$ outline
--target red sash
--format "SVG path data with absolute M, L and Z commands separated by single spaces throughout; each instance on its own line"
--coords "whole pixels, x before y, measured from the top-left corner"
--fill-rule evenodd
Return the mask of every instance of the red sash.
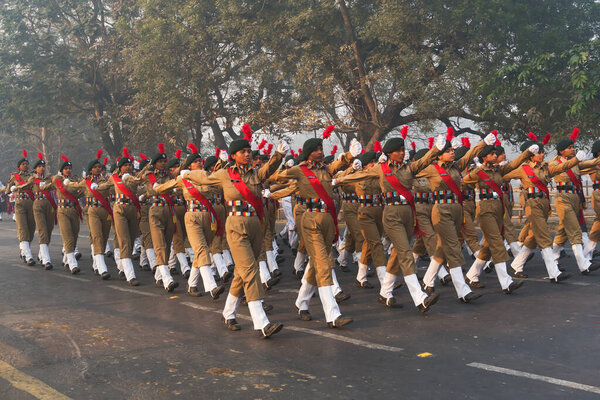
M 67 190 L 64 186 L 62 180 L 58 178 L 55 179 L 55 184 L 57 188 L 63 196 L 65 196 L 69 201 L 73 203 L 81 221 L 83 221 L 83 216 L 82 209 L 79 202 L 72 193 Z
M 414 198 L 411 191 L 402 185 L 398 178 L 392 174 L 390 166 L 386 163 L 381 163 L 381 168 L 384 175 L 387 181 L 394 189 L 397 192 L 405 198 L 409 204 L 411 208 L 413 213 L 414 225 L 414 229 L 413 234 L 420 238 L 425 233 L 420 230 L 416 214 L 416 208 Z
M 212 224 L 212 220 L 216 221 L 216 236 L 222 236 L 224 231 L 223 227 L 222 222 L 218 217 L 212 205 L 196 188 L 191 182 L 187 180 L 182 178 L 182 181 L 189 193 L 193 196 L 195 200 L 199 201 L 209 212 L 211 216 L 211 226 Z
M 301 165 L 300 168 L 317 194 L 318 197 L 324 202 L 326 206 L 328 211 L 332 218 L 334 223 L 336 233 L 333 241 L 334 243 L 338 240 L 339 236 L 338 222 L 337 217 L 337 210 L 334 202 L 322 185 L 321 181 L 317 177 L 314 172 L 304 165 Z
M 115 184 L 121 192 L 129 198 L 134 204 L 138 212 L 142 211 L 141 210 L 141 207 L 138 199 L 136 195 L 131 192 L 124 184 L 118 175 L 116 173 L 112 175 L 113 181 L 114 179 Z
M 528 165 L 523 163 L 522 167 L 530 181 L 541 191 L 545 194 L 548 199 L 550 198 L 549 194 L 549 190 L 547 186 L 548 185 L 544 185 L 534 172 L 532 168 Z
M 14 175 L 15 179 L 19 185 L 24 185 L 25 183 L 18 173 L 15 173 Z M 25 192 L 30 198 L 33 201 L 35 198 L 34 194 L 31 189 L 26 189 Z
M 55 226 L 57 223 L 57 216 L 56 212 L 57 206 L 55 201 L 50 192 L 50 191 L 41 189 L 40 186 L 41 181 L 37 178 L 33 178 L 34 181 L 38 187 L 38 188 L 47 201 L 49 202 L 54 210 L 54 214 Z
M 457 197 L 460 204 L 462 205 L 463 201 L 463 197 L 462 193 L 454 180 L 449 174 L 446 169 L 434 162 L 434 166 L 442 179 L 453 193 Z
M 259 198 L 257 198 L 242 180 L 239 173 L 232 168 L 228 168 L 228 173 L 230 177 L 231 182 L 236 188 L 242 196 L 246 202 L 250 203 L 257 213 L 262 226 L 263 223 L 264 215 L 264 210 L 262 202 Z
M 478 177 L 484 182 L 493 190 L 498 194 L 502 204 L 503 215 L 504 217 L 505 211 L 504 198 L 502 190 L 496 182 L 492 180 L 486 172 L 480 169 L 477 173 Z M 504 224 L 502 224 L 501 231 L 502 236 L 504 236 Z
M 97 201 L 100 202 L 103 207 L 109 214 L 112 218 L 113 213 L 112 209 L 108 201 L 101 193 L 96 190 L 91 188 L 91 183 L 92 185 L 91 179 L 88 178 L 85 180 L 87 187 Z
M 586 207 L 586 203 L 584 195 L 582 189 L 582 184 L 580 179 L 576 177 L 574 173 L 571 169 L 567 169 L 566 173 L 569 178 L 575 186 L 578 194 L 580 198 L 580 208 L 579 212 L 578 219 L 580 225 L 585 225 L 585 221 L 583 213 L 583 209 Z M 558 157 L 558 163 L 562 165 L 562 160 Z M 587 232 L 587 227 L 586 230 Z
M 160 195 L 165 201 L 168 204 L 170 211 L 172 215 L 173 224 L 175 225 L 175 232 L 177 232 L 177 217 L 174 208 L 174 204 L 172 199 L 170 195 L 166 193 L 160 193 Z M 148 173 L 148 178 L 153 187 L 156 182 L 157 184 L 157 180 L 154 174 L 155 173 Z

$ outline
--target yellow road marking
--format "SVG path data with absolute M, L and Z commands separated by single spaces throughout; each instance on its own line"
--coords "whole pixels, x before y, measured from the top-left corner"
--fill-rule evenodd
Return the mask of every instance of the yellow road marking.
M 24 373 L 7 363 L 0 360 L 0 377 L 11 383 L 14 387 L 28 393 L 34 397 L 41 400 L 73 400 L 57 391 L 43 382 L 31 376 Z

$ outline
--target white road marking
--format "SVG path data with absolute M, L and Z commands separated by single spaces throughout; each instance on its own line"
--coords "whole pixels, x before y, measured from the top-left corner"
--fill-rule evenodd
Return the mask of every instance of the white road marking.
M 493 366 L 491 365 L 474 362 L 467 364 L 467 366 L 482 369 L 488 371 L 501 373 L 514 376 L 536 380 L 562 386 L 593 393 L 600 394 L 600 387 L 591 386 L 570 381 L 525 372 L 516 370 Z
M 54 275 L 56 276 L 67 279 L 75 280 L 79 281 L 90 282 L 90 280 L 88 279 L 67 275 L 58 274 Z
M 107 285 L 106 287 L 120 291 L 132 293 L 146 296 L 155 297 L 161 297 L 160 295 L 153 293 L 144 292 L 144 291 L 127 288 L 117 286 L 113 285 Z
M 286 325 L 284 329 L 323 337 L 371 349 L 380 350 L 391 352 L 401 352 L 405 349 L 402 348 L 384 345 L 347 337 L 337 334 L 306 328 L 288 325 Z M 197 309 L 221 314 L 221 311 L 208 307 L 189 302 L 182 302 L 181 304 Z M 247 320 L 251 320 L 251 318 L 247 316 L 238 314 L 236 318 Z

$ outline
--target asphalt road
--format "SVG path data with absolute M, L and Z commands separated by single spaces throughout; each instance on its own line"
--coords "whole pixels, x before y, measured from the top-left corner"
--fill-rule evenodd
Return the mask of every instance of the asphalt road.
M 397 292 L 404 309 L 388 310 L 376 302 L 378 289 L 361 289 L 353 286 L 354 274 L 338 272 L 341 285 L 353 297 L 341 307 L 344 314 L 355 319 L 354 323 L 340 330 L 327 329 L 318 297 L 312 303 L 313 322 L 299 321 L 292 309 L 299 282 L 291 274 L 292 257 L 287 251 L 281 283 L 268 293 L 267 301 L 275 306 L 269 317 L 286 325 L 279 335 L 264 341 L 253 331 L 246 306 L 240 309 L 241 332 L 229 332 L 219 320 L 225 296 L 215 302 L 208 296 L 193 298 L 186 295 L 183 278 L 176 276 L 181 285 L 172 295 L 154 286 L 150 272 L 136 270 L 141 286 L 134 289 L 118 279 L 113 259 L 108 264 L 114 279 L 103 281 L 92 273 L 85 228 L 80 239 L 82 272 L 74 277 L 60 267 L 60 237 L 56 228 L 50 250 L 56 269 L 46 272 L 41 266 L 27 267 L 18 258 L 18 245 L 13 221 L 0 222 L 0 399 L 220 399 L 303 399 L 307 398 L 364 399 L 368 398 L 529 399 L 600 399 L 600 272 L 586 277 L 577 273 L 573 257 L 563 262 L 574 277 L 563 284 L 553 285 L 541 278 L 546 274 L 539 254 L 525 267 L 531 278 L 513 295 L 502 294 L 495 274 L 484 275 L 484 295 L 477 304 L 468 305 L 458 302 L 452 287 L 439 287 L 440 301 L 425 315 L 414 309 L 406 287 Z

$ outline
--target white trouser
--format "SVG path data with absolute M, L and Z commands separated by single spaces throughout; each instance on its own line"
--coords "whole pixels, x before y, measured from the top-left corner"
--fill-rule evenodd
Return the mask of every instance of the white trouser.
M 262 305 L 262 301 L 258 300 L 248 302 L 248 306 L 255 330 L 261 330 L 266 327 L 269 323 L 268 318 L 264 310 Z
M 348 265 L 348 253 L 346 249 L 344 247 L 339 253 L 337 260 L 340 265 L 345 267 L 346 266 Z
M 198 268 L 200 272 L 202 278 L 205 291 L 208 292 L 212 291 L 213 289 L 217 287 L 215 280 L 210 267 L 211 266 L 208 265 Z
M 461 299 L 471 292 L 470 287 L 466 284 L 461 267 L 456 267 L 454 268 L 450 268 L 449 272 L 452 278 L 452 282 L 454 287 L 457 294 L 457 297 Z
M 475 282 L 479 282 L 479 278 L 484 267 L 487 261 L 476 258 L 474 262 L 473 262 L 466 275 L 469 280 Z
M 225 320 L 235 319 L 236 317 L 237 310 L 241 301 L 241 299 L 232 295 L 231 293 L 228 293 L 225 304 L 222 314 Z
M 150 267 L 153 268 L 155 267 L 157 262 L 156 255 L 156 254 L 153 248 L 148 248 L 150 249 L 146 249 L 146 253 Z
M 525 262 L 526 262 L 528 257 L 533 253 L 534 249 L 529 248 L 526 246 L 522 246 L 520 252 L 516 254 L 514 259 L 511 264 L 511 266 L 515 272 L 522 272 L 524 268 Z M 553 258 L 554 260 L 554 256 L 553 254 Z
M 514 258 L 520 252 L 521 248 L 521 246 L 516 242 L 511 242 L 509 245 Z
M 75 253 L 67 253 L 66 256 L 66 260 L 69 267 L 71 271 L 75 268 L 79 266 L 78 265 L 75 255 Z
M 383 280 L 381 284 L 380 293 L 381 296 L 387 299 L 393 297 L 393 291 L 394 285 L 396 281 L 396 275 L 390 274 L 389 272 L 385 272 L 385 275 L 383 276 Z
M 334 296 L 342 292 L 342 289 L 337 279 L 336 273 L 334 269 L 331 269 L 332 280 L 333 282 L 332 288 Z
M 266 251 L 266 253 L 267 263 L 270 271 L 272 272 L 278 269 L 278 265 L 276 260 L 276 256 L 274 251 Z
M 40 257 L 42 264 L 44 264 L 51 263 L 50 257 L 48 244 L 40 244 L 39 247 Z
M 550 278 L 556 278 L 561 273 L 555 260 L 553 256 L 552 249 L 550 248 L 546 248 L 541 250 L 542 255 L 548 274 Z
M 93 255 L 96 266 L 96 269 L 100 275 L 105 272 L 109 272 L 108 271 L 105 261 L 104 254 L 100 253 L 102 254 Z
M 423 283 L 428 287 L 434 287 L 435 283 L 435 279 L 437 275 L 441 265 L 433 256 L 432 258 L 431 256 L 429 265 L 427 270 L 423 278 Z
M 593 253 L 595 250 L 597 243 L 597 242 L 590 240 L 589 240 L 585 248 L 585 253 L 586 257 L 591 259 L 593 257 Z
M 589 259 L 585 257 L 585 256 L 582 245 L 580 244 L 574 244 L 576 245 L 572 245 L 573 252 L 575 256 L 579 270 L 581 271 L 585 271 L 586 270 L 590 267 L 591 263 Z
M 219 275 L 221 278 L 227 271 L 228 273 L 227 265 L 226 267 L 225 262 L 221 253 L 214 253 L 216 254 L 211 254 L 211 258 L 212 258 Z
M 234 262 L 232 258 L 231 253 L 228 249 L 224 249 L 222 252 L 224 260 L 225 260 L 227 266 L 234 265 Z
M 306 254 L 299 251 L 298 251 L 295 258 L 294 263 L 294 267 L 295 271 L 299 271 L 304 269 L 304 265 L 306 258 L 307 260 L 307 256 Z
M 109 240 L 108 239 L 106 245 L 105 249 L 105 253 L 106 253 L 112 250 L 112 248 L 111 244 Z
M 301 281 L 302 283 L 300 288 L 298 294 L 297 298 L 295 302 L 296 307 L 300 310 L 307 311 L 309 308 L 310 301 L 314 294 L 317 289 L 317 287 L 310 284 L 303 278 Z
M 173 282 L 173 279 L 170 273 L 170 271 L 167 265 L 158 265 L 156 271 L 158 273 L 159 279 L 156 279 L 157 275 L 155 272 L 155 279 L 158 280 L 162 280 L 163 285 L 165 289 Z
M 178 253 L 177 252 L 176 257 L 179 263 L 182 274 L 183 274 L 190 269 L 190 266 L 188 264 L 187 259 L 185 255 L 185 253 Z
M 125 274 L 126 279 L 128 282 L 136 278 L 135 273 L 135 272 L 131 258 L 124 258 L 120 260 L 121 262 L 122 269 Z
M 31 254 L 30 242 L 28 241 L 27 241 L 20 242 L 20 244 L 21 250 L 27 261 L 28 260 L 33 259 L 32 252 Z
M 168 265 L 169 269 L 173 269 L 176 268 L 177 260 L 176 254 L 175 254 L 173 250 L 173 246 L 171 245 L 170 255 L 169 256 Z
M 193 263 L 194 257 L 194 253 L 193 248 L 186 248 L 186 253 L 192 263 Z
M 553 247 L 552 247 L 554 259 L 557 261 L 558 261 L 560 257 L 560 252 L 565 248 L 561 245 L 559 245 L 555 243 L 553 243 Z
M 142 246 L 140 253 L 140 265 L 150 264 L 149 263 L 147 255 L 146 251 Z
M 427 294 L 422 290 L 420 285 L 416 274 L 412 274 L 404 276 L 404 280 L 412 298 L 415 305 L 416 306 L 423 304 L 424 300 L 427 298 Z M 393 296 L 387 296 L 388 298 Z
M 332 286 L 323 286 L 318 288 L 319 297 L 320 297 L 324 312 L 325 316 L 326 322 L 334 322 L 341 314 L 339 307 L 335 299 Z
M 190 275 L 188 279 L 188 286 L 191 287 L 195 287 L 197 288 L 201 274 L 199 268 L 195 267 L 194 266 L 191 270 Z
M 495 270 L 500 284 L 502 288 L 503 289 L 507 289 L 513 281 L 507 271 L 507 267 L 505 262 L 495 264 Z
M 123 271 L 123 267 L 121 263 L 120 253 L 120 249 L 119 248 L 115 248 L 113 253 L 115 262 L 118 270 L 121 272 Z
M 384 279 L 386 272 L 386 266 L 378 266 L 380 267 L 376 267 L 376 273 L 381 286 L 382 284 L 383 286 Z
M 94 248 L 93 244 L 90 244 L 91 251 L 93 263 L 92 264 L 93 270 L 96 271 L 98 270 L 97 263 L 97 259 L 94 254 Z
M 259 269 L 261 281 L 263 283 L 265 283 L 271 279 L 271 276 L 269 270 L 265 261 L 260 261 L 259 264 Z
M 356 276 L 356 280 L 361 283 L 367 281 L 367 272 L 368 266 L 359 262 L 358 263 L 358 271 Z

